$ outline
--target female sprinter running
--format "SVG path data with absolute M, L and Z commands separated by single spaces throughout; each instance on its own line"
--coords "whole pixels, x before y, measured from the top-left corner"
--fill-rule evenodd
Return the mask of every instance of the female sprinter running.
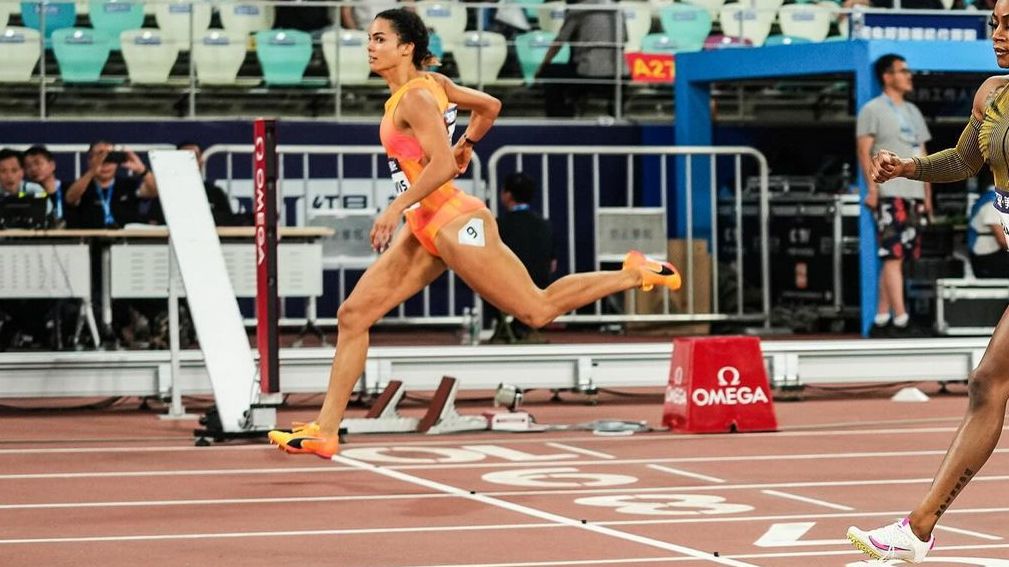
M 922 563 L 935 542 L 932 532 L 939 519 L 960 492 L 988 459 L 1000 437 L 1009 396 L 1009 309 L 998 324 L 981 361 L 969 378 L 969 403 L 967 412 L 928 492 L 908 517 L 891 525 L 865 532 L 854 527 L 848 529 L 848 537 L 856 547 L 878 560 L 898 559 L 912 563 Z M 993 204 L 1000 214 L 1004 228 L 1009 226 L 1009 148 L 1004 144 L 1009 125 L 1009 76 L 994 76 L 982 83 L 975 96 L 971 118 L 955 147 L 921 158 L 904 159 L 884 150 L 874 156 L 871 173 L 876 183 L 899 177 L 936 182 L 957 181 L 975 175 L 986 161 L 993 172 L 998 196 Z M 992 36 L 997 65 L 1009 69 L 1009 0 L 997 0 L 989 24 L 994 32 Z
M 449 267 L 486 300 L 533 328 L 540 328 L 558 316 L 611 294 L 637 287 L 647 291 L 658 285 L 678 290 L 681 278 L 671 264 L 651 260 L 636 252 L 628 253 L 622 270 L 568 275 L 544 289 L 538 289 L 517 257 L 500 240 L 495 219 L 482 201 L 458 190 L 451 181 L 468 167 L 473 147 L 487 133 L 500 111 L 500 101 L 484 93 L 458 86 L 444 76 L 421 70 L 431 64 L 426 27 L 417 14 L 399 8 L 379 13 L 369 28 L 368 54 L 371 69 L 385 79 L 392 93 L 386 104 L 380 130 L 398 195 L 376 219 L 370 235 L 373 247 L 383 254 L 367 270 L 339 309 L 337 347 L 331 370 L 327 394 L 317 421 L 295 428 L 294 432 L 270 431 L 269 438 L 288 453 L 309 453 L 328 458 L 339 451 L 338 432 L 352 389 L 364 369 L 369 341 L 369 328 L 386 313 L 421 290 Z M 454 146 L 450 145 L 457 107 L 472 111 L 468 127 Z M 409 227 L 394 234 L 404 215 Z

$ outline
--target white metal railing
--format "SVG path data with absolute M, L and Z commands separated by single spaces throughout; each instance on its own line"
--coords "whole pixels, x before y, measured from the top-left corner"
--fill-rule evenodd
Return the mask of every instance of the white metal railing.
M 586 234 L 585 225 L 599 223 L 602 200 L 623 197 L 620 206 L 630 209 L 645 203 L 648 197 L 643 190 L 649 174 L 658 176 L 658 207 L 668 216 L 668 196 L 673 193 L 669 170 L 669 159 L 676 159 L 679 174 L 685 179 L 685 264 L 682 271 L 686 275 L 683 288 L 679 293 L 686 296 L 685 313 L 672 313 L 669 294 L 663 294 L 661 313 L 637 314 L 633 293 L 628 305 L 622 306 L 623 313 L 605 313 L 607 300 L 598 301 L 587 314 L 584 309 L 561 317 L 559 321 L 591 323 L 760 321 L 768 325 L 770 312 L 768 224 L 768 167 L 765 157 L 755 149 L 747 147 L 633 146 L 595 146 L 573 147 L 539 146 L 505 146 L 496 151 L 488 162 L 489 186 L 498 187 L 504 160 L 513 161 L 515 171 L 539 171 L 541 191 L 541 211 L 547 219 L 566 226 L 565 237 L 568 274 L 589 268 L 599 270 L 607 259 L 600 251 L 599 236 L 594 239 L 591 259 L 576 245 L 576 236 Z M 724 312 L 719 305 L 718 239 L 712 236 L 727 229 L 720 226 L 717 213 L 718 181 L 716 163 L 719 156 L 733 159 L 735 210 L 734 226 L 727 228 L 736 235 L 735 260 L 732 265 L 736 273 L 737 296 L 735 313 Z M 694 188 L 693 162 L 698 159 L 708 159 L 710 181 L 706 197 L 711 199 L 710 243 L 712 263 L 711 280 L 712 307 L 709 313 L 695 312 L 695 290 L 691 281 L 695 272 L 694 244 L 697 222 L 693 213 L 694 201 L 706 188 Z M 743 183 L 742 159 L 745 155 L 757 163 L 759 183 L 758 234 L 743 234 L 742 210 Z M 752 238 L 758 239 L 760 251 L 760 271 L 761 305 L 758 311 L 747 310 L 743 296 L 745 277 L 742 242 Z M 591 215 L 578 214 L 576 202 L 591 199 Z M 552 214 L 558 201 L 565 204 L 566 219 Z M 575 167 L 576 156 L 590 161 L 589 167 Z M 624 188 L 612 188 L 618 178 L 623 178 Z M 605 195 L 600 190 L 604 180 L 610 189 Z M 563 187 L 564 195 L 557 195 L 557 187 Z M 640 163 L 651 158 L 652 163 Z M 576 232 L 576 225 L 584 230 Z

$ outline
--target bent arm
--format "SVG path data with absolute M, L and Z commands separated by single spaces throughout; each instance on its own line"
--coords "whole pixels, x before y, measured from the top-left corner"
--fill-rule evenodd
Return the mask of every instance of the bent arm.
M 471 111 L 470 119 L 464 136 L 475 144 L 489 131 L 500 112 L 502 104 L 500 100 L 479 90 L 457 85 L 445 76 L 435 73 L 435 78 L 444 89 L 449 101 L 456 104 L 460 108 Z
M 911 158 L 914 164 L 910 179 L 932 182 L 950 182 L 962 180 L 975 175 L 985 163 L 984 158 L 981 153 L 978 138 L 981 122 L 977 117 L 972 115 L 970 120 L 961 135 L 955 148 L 951 148 L 923 157 L 916 156 Z

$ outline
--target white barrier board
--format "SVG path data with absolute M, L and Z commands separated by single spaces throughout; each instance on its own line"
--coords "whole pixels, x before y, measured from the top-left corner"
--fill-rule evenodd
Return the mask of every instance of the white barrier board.
M 84 244 L 13 244 L 0 247 L 0 298 L 90 298 L 91 282 L 90 258 L 88 245 Z
M 154 151 L 149 154 L 173 248 L 188 300 L 191 315 L 198 335 L 224 432 L 237 432 L 244 429 L 245 413 L 249 410 L 258 386 L 254 361 L 236 298 L 226 267 L 221 245 L 206 198 L 203 184 L 194 153 L 187 151 Z

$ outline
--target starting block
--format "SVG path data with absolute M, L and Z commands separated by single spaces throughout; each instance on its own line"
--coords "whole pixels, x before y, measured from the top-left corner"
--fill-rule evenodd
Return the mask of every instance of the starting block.
M 455 378 L 446 376 L 442 379 L 424 416 L 420 419 L 398 415 L 397 407 L 406 392 L 402 381 L 396 380 L 390 381 L 364 418 L 345 418 L 340 425 L 348 434 L 369 433 L 400 433 L 417 432 L 431 434 L 438 434 L 465 431 L 484 430 L 488 428 L 488 419 L 483 416 L 462 416 L 456 410 L 454 404 L 459 384 Z
M 416 431 L 420 420 L 416 418 L 405 417 L 398 415 L 397 408 L 405 393 L 402 381 L 392 380 L 385 388 L 364 418 L 347 418 L 342 421 L 341 427 L 346 429 L 349 434 L 366 433 L 399 433 Z
M 458 380 L 452 377 L 444 376 L 437 389 L 426 414 L 420 421 L 417 431 L 422 433 L 433 434 L 438 434 L 467 431 L 484 430 L 488 428 L 488 420 L 483 416 L 461 416 L 456 410 L 454 404 L 458 388 Z

